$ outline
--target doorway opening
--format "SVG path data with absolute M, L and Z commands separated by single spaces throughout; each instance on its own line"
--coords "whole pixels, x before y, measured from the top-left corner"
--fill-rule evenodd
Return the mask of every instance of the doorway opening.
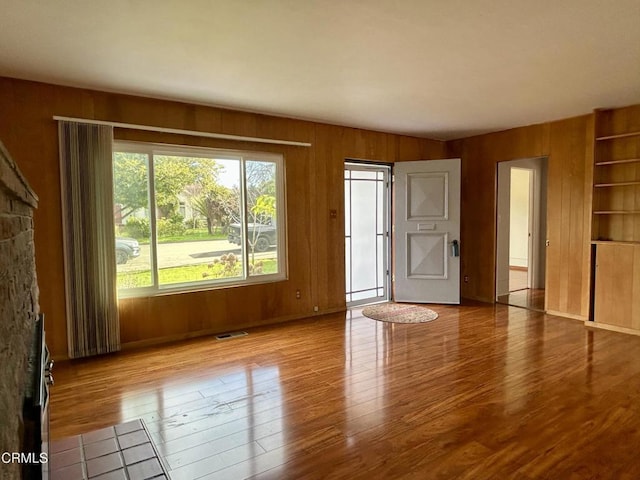
M 545 311 L 546 218 L 547 164 L 546 157 L 507 161 L 498 163 L 497 241 L 496 268 L 496 302 L 539 311 Z
M 531 243 L 533 228 L 532 224 L 533 214 L 532 210 L 533 202 L 532 202 L 534 170 L 526 168 L 520 168 L 512 167 L 510 173 L 510 196 L 509 227 L 509 293 L 531 288 L 531 280 L 530 276 L 532 269 L 530 264 L 532 247 Z
M 386 301 L 390 298 L 389 276 L 390 254 L 390 195 L 389 183 L 391 170 L 390 166 L 366 162 L 348 161 L 345 164 L 345 247 L 346 301 L 348 307 Z

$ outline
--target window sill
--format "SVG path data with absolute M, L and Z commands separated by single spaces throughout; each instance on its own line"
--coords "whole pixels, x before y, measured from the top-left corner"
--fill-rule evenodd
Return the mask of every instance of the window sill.
M 236 282 L 219 282 L 201 283 L 197 285 L 189 284 L 176 284 L 178 285 L 162 288 L 138 288 L 134 290 L 118 290 L 118 300 L 137 298 L 153 297 L 209 291 L 258 285 L 282 282 L 288 280 L 287 274 L 273 274 L 271 275 L 266 275 Z

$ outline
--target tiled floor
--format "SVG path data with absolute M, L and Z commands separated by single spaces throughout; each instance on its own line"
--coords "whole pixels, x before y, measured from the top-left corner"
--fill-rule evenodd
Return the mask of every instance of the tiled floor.
M 69 437 L 50 443 L 50 480 L 57 480 L 162 480 L 168 477 L 145 428 L 140 419 L 106 428 L 81 435 Z

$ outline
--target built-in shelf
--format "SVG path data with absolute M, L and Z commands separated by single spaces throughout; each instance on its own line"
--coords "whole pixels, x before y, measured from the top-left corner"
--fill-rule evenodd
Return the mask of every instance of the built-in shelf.
M 597 133 L 593 147 L 592 207 L 591 258 L 590 326 L 640 335 L 640 309 L 632 308 L 637 302 L 637 286 L 640 282 L 640 205 L 640 106 L 623 109 L 599 110 L 595 112 L 594 129 Z
M 594 211 L 593 214 L 598 215 L 616 215 L 623 214 L 621 215 L 632 214 L 640 214 L 640 210 L 611 210 L 607 211 Z
M 604 161 L 596 162 L 595 165 L 598 166 L 614 165 L 619 164 L 640 163 L 640 158 L 634 158 L 632 159 L 614 160 L 608 161 Z
M 631 181 L 629 182 L 624 182 L 606 183 L 594 184 L 594 187 L 610 187 L 627 186 L 640 185 L 640 181 Z
M 626 133 L 614 135 L 613 135 L 597 137 L 595 141 L 600 141 L 611 140 L 615 139 L 631 137 L 640 136 L 640 132 L 630 132 Z

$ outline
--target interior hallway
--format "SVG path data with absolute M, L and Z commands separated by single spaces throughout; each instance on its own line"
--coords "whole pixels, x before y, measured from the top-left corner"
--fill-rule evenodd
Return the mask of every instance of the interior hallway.
M 509 270 L 509 294 L 498 296 L 497 302 L 501 304 L 514 306 L 536 311 L 544 312 L 545 293 L 545 289 L 530 289 L 527 287 L 528 283 L 527 278 L 528 273 L 526 269 L 516 268 L 511 267 Z

